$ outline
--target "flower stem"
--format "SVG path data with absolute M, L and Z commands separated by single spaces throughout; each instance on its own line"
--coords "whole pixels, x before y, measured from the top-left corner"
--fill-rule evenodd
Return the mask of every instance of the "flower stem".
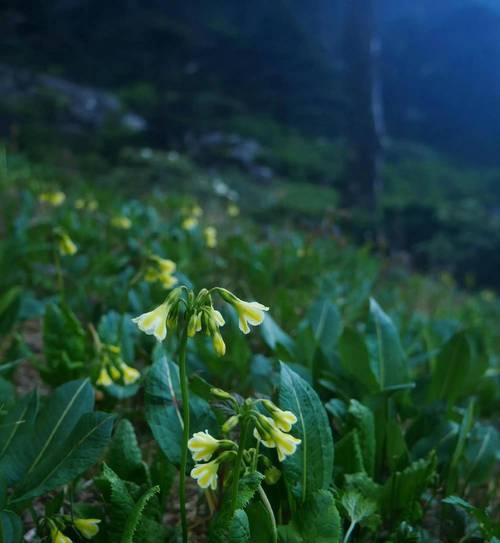
M 278 539 L 278 535 L 277 531 L 276 522 L 273 510 L 271 505 L 264 490 L 260 484 L 258 490 L 261 499 L 267 511 L 272 525 L 272 529 L 273 543 L 277 543 Z
M 181 455 L 179 485 L 179 492 L 182 534 L 182 539 L 183 543 L 187 543 L 188 539 L 188 531 L 186 511 L 186 473 L 188 449 L 188 444 L 190 428 L 189 391 L 187 376 L 186 359 L 187 333 L 187 322 L 180 338 L 179 351 L 180 380 L 182 399 L 183 425 L 183 437 Z
M 231 515 L 233 515 L 236 509 L 236 503 L 238 492 L 240 476 L 241 471 L 244 448 L 245 445 L 249 421 L 245 420 L 242 422 L 238 450 L 233 472 L 233 477 L 231 493 Z
M 343 540 L 343 543 L 347 543 L 357 523 L 355 522 L 357 521 L 352 521 L 347 531 Z

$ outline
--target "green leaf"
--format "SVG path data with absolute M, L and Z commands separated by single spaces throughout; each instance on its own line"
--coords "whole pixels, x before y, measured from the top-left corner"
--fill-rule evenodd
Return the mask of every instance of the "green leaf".
M 11 484 L 18 481 L 24 476 L 30 475 L 44 458 L 52 449 L 65 441 L 73 430 L 83 414 L 92 411 L 94 404 L 94 392 L 88 380 L 77 380 L 62 385 L 56 389 L 40 410 L 36 420 L 21 426 L 14 437 L 9 448 L 4 456 L 0 461 L 0 472 L 5 473 L 7 481 Z
M 464 452 L 467 437 L 472 427 L 474 419 L 474 409 L 475 399 L 471 398 L 462 420 L 456 445 L 448 470 L 446 487 L 448 492 L 450 492 L 454 490 L 458 482 L 458 465 Z
M 496 535 L 500 535 L 500 524 L 493 521 L 485 510 L 474 506 L 465 500 L 457 496 L 449 496 L 441 501 L 445 503 L 465 511 L 470 515 L 475 518 L 481 531 L 481 535 L 486 538 L 490 538 Z
M 16 436 L 22 431 L 23 426 L 29 426 L 34 420 L 38 407 L 38 396 L 35 391 L 21 399 L 14 405 L 0 421 L 0 458 L 7 452 L 12 443 L 15 443 Z
M 122 419 L 116 429 L 106 455 L 106 462 L 111 469 L 116 472 L 119 477 L 126 480 L 139 482 L 143 482 L 146 476 L 147 469 L 142 459 L 142 453 L 137 441 L 137 438 L 132 423 L 126 419 Z
M 340 358 L 342 366 L 347 373 L 367 388 L 370 392 L 378 390 L 380 388 L 370 362 L 370 356 L 363 337 L 355 330 L 351 328 L 345 328 L 339 340 L 339 348 Z
M 363 453 L 361 448 L 358 430 L 354 429 L 345 434 L 336 444 L 335 455 L 335 467 L 340 469 L 341 473 L 345 474 L 361 472 L 365 471 Z
M 121 543 L 133 543 L 135 533 L 141 520 L 146 505 L 160 490 L 160 486 L 155 486 L 145 492 L 134 506 L 129 515 L 123 533 L 121 540 Z
M 250 534 L 250 528 L 248 518 L 245 512 L 241 509 L 237 509 L 230 523 L 227 538 L 223 540 L 226 543 L 251 543 Z
M 47 306 L 44 317 L 43 328 L 44 355 L 45 365 L 39 368 L 44 379 L 51 384 L 59 384 L 70 379 L 75 379 L 82 375 L 87 364 L 88 356 L 85 332 L 77 318 L 68 307 L 52 304 Z
M 392 321 L 381 308 L 375 300 L 371 297 L 370 302 L 370 314 L 375 327 L 376 336 L 374 348 L 374 357 L 376 361 L 376 374 L 379 385 L 382 390 L 403 384 L 408 383 L 408 371 L 406 358 L 402 349 L 398 333 Z
M 169 361 L 161 351 L 157 351 L 157 356 L 147 376 L 145 384 L 145 400 L 146 418 L 152 432 L 162 451 L 172 463 L 178 465 L 180 461 L 182 438 L 182 417 L 179 407 L 182 403 L 179 380 L 179 373 L 177 365 Z M 217 423 L 208 403 L 195 395 L 190 394 L 191 429 L 192 433 L 199 431 L 209 430 L 211 434 L 217 434 Z
M 0 297 L 0 336 L 6 336 L 11 330 L 17 320 L 21 303 L 21 296 L 23 291 L 22 287 L 15 286 L 3 293 Z
M 322 299 L 313 304 L 308 313 L 307 318 L 311 327 L 316 344 L 323 352 L 327 356 L 332 356 L 342 329 L 341 315 L 336 305 L 326 299 Z
M 405 470 L 394 473 L 386 482 L 383 487 L 380 501 L 381 507 L 385 514 L 395 521 L 410 519 L 418 511 L 419 505 L 418 501 L 431 480 L 435 476 L 437 462 L 435 453 L 431 453 L 426 459 L 422 459 L 414 462 Z
M 377 509 L 377 502 L 373 499 L 369 498 L 354 490 L 348 490 L 343 495 L 341 499 L 341 503 L 347 514 L 351 522 L 355 524 L 360 524 L 369 527 L 372 531 L 376 529 L 381 519 L 376 515 Z
M 274 527 L 268 509 L 263 505 L 262 501 L 254 500 L 247 508 L 245 511 L 248 517 L 249 521 L 251 536 L 251 543 L 274 543 L 275 541 Z
M 371 410 L 356 400 L 351 400 L 348 409 L 351 427 L 356 428 L 359 439 L 364 468 L 367 474 L 373 475 L 375 460 L 375 427 L 373 414 Z
M 279 401 L 281 409 L 292 411 L 297 416 L 297 421 L 292 430 L 293 435 L 301 439 L 301 443 L 294 454 L 286 459 L 283 464 L 284 477 L 292 492 L 297 498 L 303 501 L 317 490 L 328 488 L 332 480 L 334 452 L 332 434 L 326 412 L 316 392 L 300 377 L 281 362 L 281 371 Z
M 39 496 L 67 483 L 81 474 L 99 460 L 109 442 L 114 419 L 114 415 L 99 412 L 83 414 L 71 434 L 62 442 L 56 444 L 45 451 L 41 460 L 16 490 L 12 502 L 20 501 Z
M 22 536 L 22 522 L 20 518 L 14 513 L 10 511 L 0 511 L 0 543 L 20 543 Z
M 294 351 L 294 343 L 291 337 L 283 331 L 270 315 L 267 315 L 260 327 L 262 336 L 267 346 L 275 352 L 277 356 L 289 360 Z
M 246 474 L 240 478 L 236 503 L 236 509 L 245 509 L 248 504 L 251 500 L 257 491 L 260 485 L 264 478 L 264 475 L 256 471 Z
M 115 311 L 110 311 L 101 317 L 97 330 L 100 338 L 104 343 L 119 346 L 121 351 L 121 355 L 124 361 L 129 364 L 134 362 L 134 341 L 138 334 L 138 330 L 132 321 L 130 315 L 126 314 L 120 314 Z
M 465 332 L 459 332 L 452 337 L 444 346 L 441 350 L 436 360 L 435 366 L 433 370 L 428 396 L 430 401 L 442 400 L 447 401 L 449 405 L 453 404 L 456 399 L 460 397 L 467 384 L 467 379 L 471 368 L 471 349 Z
M 304 543 L 338 543 L 341 538 L 341 528 L 340 517 L 336 507 L 334 497 L 329 491 L 323 490 L 319 490 L 310 496 L 293 517 L 293 524 L 297 527 L 297 531 L 301 534 Z

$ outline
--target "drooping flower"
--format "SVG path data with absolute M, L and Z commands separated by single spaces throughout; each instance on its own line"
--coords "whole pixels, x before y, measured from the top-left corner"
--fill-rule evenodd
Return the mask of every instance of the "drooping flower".
M 102 521 L 100 519 L 88 518 L 78 518 L 74 520 L 74 524 L 76 528 L 84 538 L 89 539 L 93 538 L 99 532 L 99 528 L 98 524 Z
M 72 256 L 76 253 L 78 249 L 76 245 L 66 232 L 59 232 L 59 241 L 58 246 L 60 254 L 64 256 Z
M 217 355 L 221 357 L 225 355 L 226 350 L 226 346 L 221 334 L 217 329 L 213 334 L 212 339 L 213 346 L 215 351 Z
M 265 417 L 261 415 L 259 418 L 261 424 L 254 429 L 254 437 L 261 440 L 262 444 L 269 448 L 276 448 L 277 450 L 279 462 L 282 462 L 286 457 L 295 453 L 297 447 L 301 442 L 301 440 L 291 435 L 282 431 L 278 428 L 270 417 Z
M 130 229 L 132 225 L 132 221 L 127 217 L 122 215 L 118 215 L 113 217 L 111 221 L 111 225 L 116 228 L 126 230 Z
M 216 228 L 212 226 L 209 226 L 204 229 L 205 244 L 206 242 L 207 247 L 211 249 L 216 247 L 217 245 L 217 232 Z
M 198 226 L 198 219 L 194 216 L 193 216 L 185 218 L 182 222 L 182 227 L 183 229 L 188 231 L 192 230 Z
M 201 331 L 202 329 L 202 312 L 197 312 L 199 313 L 194 313 L 190 318 L 188 325 L 188 328 L 187 333 L 189 337 L 193 337 L 196 333 Z
M 194 461 L 208 461 L 219 447 L 219 441 L 210 435 L 206 429 L 205 432 L 195 432 L 188 442 L 188 447 L 191 452 Z
M 202 488 L 206 488 L 210 487 L 214 491 L 217 487 L 218 475 L 217 473 L 219 465 L 217 460 L 213 460 L 204 464 L 197 464 L 191 471 L 191 477 L 197 480 L 198 485 Z
M 57 207 L 63 204 L 67 196 L 61 191 L 54 191 L 52 192 L 47 192 L 39 194 L 39 201 L 44 203 L 48 203 L 53 206 Z
M 166 323 L 169 311 L 169 305 L 165 302 L 153 310 L 143 314 L 131 320 L 137 325 L 140 330 L 149 335 L 154 335 L 158 341 L 163 341 L 167 334 L 167 325 Z
M 265 312 L 270 309 L 257 301 L 247 302 L 240 299 L 225 289 L 219 289 L 221 296 L 236 309 L 239 317 L 239 328 L 244 334 L 248 334 L 250 331 L 250 325 L 254 326 L 259 325 L 263 322 L 265 316 Z
M 145 276 L 146 281 L 151 282 L 159 281 L 165 289 L 170 289 L 178 283 L 178 279 L 172 275 L 176 269 L 176 263 L 169 259 L 165 259 L 155 255 L 151 255 L 151 265 L 149 265 L 146 271 Z
M 71 539 L 63 534 L 59 529 L 55 528 L 53 528 L 52 530 L 51 528 L 51 533 L 52 543 L 73 543 Z
M 231 217 L 235 217 L 239 215 L 240 214 L 240 210 L 238 206 L 236 204 L 232 203 L 231 205 L 230 203 L 227 209 L 228 215 Z
M 134 384 L 140 377 L 140 373 L 137 369 L 127 365 L 126 363 L 121 363 L 120 367 L 123 376 L 123 380 L 126 385 Z
M 108 372 L 106 368 L 101 368 L 100 373 L 96 383 L 99 386 L 107 387 L 111 385 L 113 381 Z
M 297 423 L 297 417 L 290 411 L 285 411 L 280 409 L 269 400 L 264 400 L 263 404 L 269 412 L 274 422 L 279 429 L 285 432 L 289 432 L 291 429 L 293 424 Z

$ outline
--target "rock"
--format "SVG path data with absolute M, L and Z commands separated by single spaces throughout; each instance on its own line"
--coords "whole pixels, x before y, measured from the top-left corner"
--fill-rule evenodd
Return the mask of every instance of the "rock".
M 61 108 L 60 115 L 62 125 L 76 125 L 82 129 L 86 128 L 99 129 L 111 118 L 117 119 L 121 126 L 135 132 L 144 131 L 147 127 L 146 121 L 140 116 L 125 110 L 122 103 L 114 94 L 88 86 L 79 85 L 60 78 L 44 74 L 38 74 L 26 69 L 0 64 L 0 99 L 2 106 L 11 106 L 15 109 L 17 105 L 32 103 L 35 107 L 38 102 L 49 97 L 53 98 Z

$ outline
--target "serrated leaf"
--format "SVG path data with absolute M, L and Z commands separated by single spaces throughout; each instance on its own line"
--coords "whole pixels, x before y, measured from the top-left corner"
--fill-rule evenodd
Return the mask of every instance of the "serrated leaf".
M 335 467 L 343 474 L 363 472 L 365 469 L 363 455 L 359 438 L 358 430 L 354 429 L 345 434 L 336 444 L 335 453 Z
M 297 498 L 303 501 L 317 490 L 328 488 L 332 479 L 334 452 L 332 434 L 326 412 L 316 392 L 301 377 L 281 362 L 281 371 L 279 401 L 281 409 L 293 411 L 297 418 L 297 423 L 293 426 L 292 434 L 302 440 L 295 453 L 283 462 L 284 477 L 292 492 Z
M 155 486 L 145 492 L 134 506 L 129 515 L 123 533 L 121 540 L 121 543 L 133 543 L 134 535 L 141 520 L 145 506 L 160 490 L 160 486 Z
M 143 482 L 145 475 L 145 466 L 142 460 L 142 453 L 137 441 L 137 438 L 132 423 L 126 419 L 122 419 L 116 429 L 106 455 L 106 462 L 110 468 L 114 470 L 120 478 L 127 480 L 139 482 Z M 138 477 L 141 481 L 135 481 Z
M 364 496 L 357 491 L 353 490 L 347 490 L 342 496 L 341 503 L 347 514 L 352 524 L 360 524 L 371 527 L 369 529 L 374 529 L 380 521 L 376 514 L 378 508 L 376 501 Z

